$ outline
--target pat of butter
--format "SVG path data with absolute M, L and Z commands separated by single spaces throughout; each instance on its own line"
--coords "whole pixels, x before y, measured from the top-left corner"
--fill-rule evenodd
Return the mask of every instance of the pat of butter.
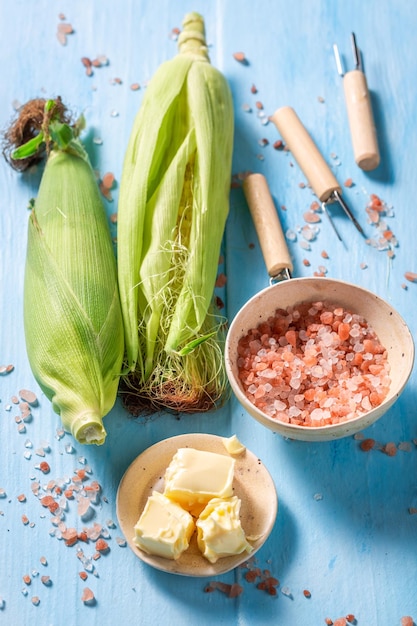
M 232 455 L 237 455 L 242 453 L 247 449 L 239 440 L 236 435 L 232 435 L 231 437 L 227 438 L 222 438 L 222 442 L 228 453 Z
M 211 500 L 202 512 L 196 523 L 197 531 L 197 540 L 198 546 L 204 557 L 212 563 L 216 563 L 219 558 L 240 554 L 245 551 L 249 553 L 254 549 L 248 542 L 241 524 L 239 515 L 241 502 L 237 495 L 227 499 L 215 498 Z
M 176 502 L 197 517 L 206 504 L 213 498 L 227 498 L 233 495 L 232 483 L 233 483 L 235 460 L 228 456 L 206 451 L 202 451 L 191 448 L 180 448 L 174 456 L 165 473 L 165 484 L 164 495 Z
M 134 528 L 135 532 L 134 540 L 137 546 L 146 553 L 176 560 L 188 548 L 190 539 L 195 527 L 193 517 L 180 506 L 166 497 L 161 493 L 154 491 L 148 499 L 144 509 Z

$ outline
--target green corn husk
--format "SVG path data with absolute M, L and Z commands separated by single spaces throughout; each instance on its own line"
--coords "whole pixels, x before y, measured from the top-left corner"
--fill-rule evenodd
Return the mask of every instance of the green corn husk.
M 125 158 L 120 189 L 118 216 L 118 277 L 125 331 L 127 366 L 131 373 L 125 380 L 129 393 L 126 405 L 133 413 L 137 407 L 174 408 L 184 411 L 208 410 L 223 396 L 226 384 L 222 347 L 224 326 L 212 301 L 223 234 L 229 207 L 234 119 L 231 93 L 225 77 L 210 64 L 205 38 L 204 20 L 199 14 L 192 13 L 185 16 L 183 30 L 178 41 L 179 52 L 176 57 L 160 66 L 150 82 L 135 121 Z
M 79 140 L 73 138 L 63 149 L 52 142 L 43 174 L 37 198 L 29 219 L 24 289 L 24 324 L 28 358 L 35 378 L 61 418 L 63 426 L 81 443 L 102 444 L 107 436 L 102 419 L 112 408 L 116 399 L 124 351 L 123 328 L 117 282 L 116 263 L 107 220 L 95 177 L 87 156 Z

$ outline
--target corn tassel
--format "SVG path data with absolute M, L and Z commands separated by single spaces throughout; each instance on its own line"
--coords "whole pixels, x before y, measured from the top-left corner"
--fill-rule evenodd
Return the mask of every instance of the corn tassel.
M 125 158 L 120 190 L 118 217 L 118 276 L 125 330 L 127 366 L 135 374 L 129 378 L 141 396 L 153 396 L 155 406 L 173 406 L 186 411 L 186 394 L 205 396 L 201 406 L 208 407 L 207 396 L 220 396 L 224 386 L 218 318 L 212 307 L 221 242 L 228 213 L 233 139 L 233 107 L 230 89 L 223 75 L 210 64 L 205 40 L 204 23 L 200 15 L 193 13 L 186 16 L 179 40 L 179 54 L 173 59 L 161 65 L 150 82 L 135 121 Z M 191 411 L 199 408 L 199 399 L 191 403 Z
M 124 350 L 123 328 L 118 290 L 115 258 L 104 208 L 90 163 L 78 139 L 73 139 L 65 149 L 54 146 L 47 159 L 35 205 L 29 219 L 24 291 L 24 324 L 28 358 L 34 375 L 44 393 L 52 402 L 53 408 L 60 416 L 64 427 L 81 443 L 103 444 L 106 434 L 102 419 L 111 409 L 115 403 Z

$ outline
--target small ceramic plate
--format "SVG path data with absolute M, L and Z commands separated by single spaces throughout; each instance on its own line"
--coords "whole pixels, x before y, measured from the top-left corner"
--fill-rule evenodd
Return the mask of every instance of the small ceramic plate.
M 249 554 L 245 552 L 239 555 L 220 558 L 214 565 L 203 557 L 197 546 L 196 533 L 192 537 L 189 548 L 176 561 L 147 554 L 138 548 L 134 542 L 134 527 L 144 508 L 148 497 L 155 490 L 162 492 L 164 488 L 164 474 L 178 448 L 185 447 L 228 455 L 221 437 L 207 434 L 185 434 L 166 439 L 148 448 L 134 460 L 125 473 L 120 483 L 117 494 L 117 514 L 120 526 L 128 544 L 133 551 L 141 560 L 157 569 L 186 576 L 204 577 L 215 576 L 233 569 L 247 560 L 263 545 L 272 530 L 276 517 L 278 504 L 276 491 L 272 478 L 260 459 L 247 449 L 239 455 L 233 455 L 235 462 L 235 469 L 233 486 L 234 492 L 241 500 L 240 516 L 243 529 L 254 550 Z

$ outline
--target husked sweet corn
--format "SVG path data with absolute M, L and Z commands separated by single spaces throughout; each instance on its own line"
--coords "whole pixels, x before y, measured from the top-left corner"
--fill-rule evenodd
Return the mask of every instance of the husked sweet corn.
M 224 76 L 210 64 L 206 42 L 203 18 L 196 12 L 185 17 L 178 43 L 179 52 L 176 57 L 160 66 L 151 80 L 136 118 L 125 157 L 120 189 L 118 216 L 118 277 L 125 331 L 127 365 L 132 374 L 127 385 L 146 402 L 147 396 L 157 406 L 185 409 L 189 398 L 194 397 L 190 410 L 211 406 L 225 390 L 218 316 L 213 308 L 213 295 L 225 222 L 228 215 L 233 141 L 233 105 L 230 89 Z

